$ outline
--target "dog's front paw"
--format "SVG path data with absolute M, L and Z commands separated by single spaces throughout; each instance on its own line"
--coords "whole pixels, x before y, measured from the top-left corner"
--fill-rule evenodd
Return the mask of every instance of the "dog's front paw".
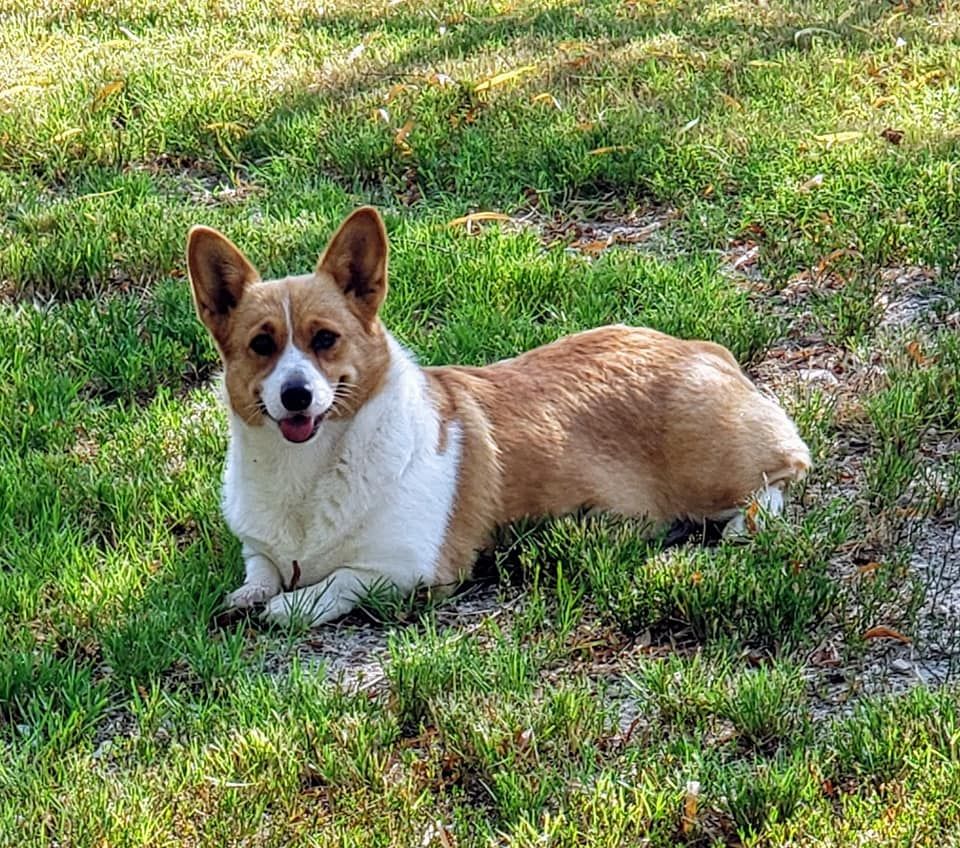
M 285 593 L 281 593 L 269 599 L 261 613 L 261 617 L 266 620 L 276 624 L 285 624 L 289 622 L 294 614 L 293 606 L 290 602 Z
M 292 621 L 311 627 L 322 625 L 338 618 L 354 606 L 354 603 L 338 603 L 337 597 L 329 592 L 329 585 L 309 586 L 303 589 L 279 594 L 269 600 L 261 614 L 262 618 L 277 624 L 286 624 Z
M 280 593 L 268 600 L 261 614 L 262 618 L 274 623 L 284 625 L 294 620 L 303 625 L 310 627 L 318 626 L 332 619 L 328 614 L 329 609 L 328 605 L 319 603 L 318 599 L 296 592 Z
M 272 585 L 257 583 L 247 583 L 227 595 L 225 601 L 226 606 L 231 609 L 248 608 L 264 603 L 277 595 L 278 589 Z

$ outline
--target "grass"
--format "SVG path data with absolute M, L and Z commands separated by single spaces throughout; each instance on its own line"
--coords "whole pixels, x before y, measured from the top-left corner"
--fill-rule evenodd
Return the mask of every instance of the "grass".
M 907 684 L 890 659 L 956 668 L 957 507 L 960 501 L 956 260 L 960 227 L 957 127 L 960 15 L 947 4 L 607 2 L 285 2 L 0 3 L 0 639 L 0 844 L 528 845 L 949 844 L 958 817 L 960 689 Z M 269 274 L 309 269 L 339 218 L 361 201 L 383 208 L 393 244 L 387 322 L 424 362 L 487 362 L 584 327 L 620 320 L 721 342 L 792 411 L 818 462 L 789 514 L 744 544 L 661 546 L 628 523 L 577 517 L 510 530 L 478 586 L 451 601 L 371 597 L 366 613 L 315 634 L 219 620 L 221 598 L 240 578 L 239 548 L 219 517 L 218 488 L 226 432 L 212 385 L 217 356 L 191 310 L 183 259 L 184 233 L 195 222 L 221 227 Z M 469 211 L 500 211 L 509 223 L 449 226 Z M 633 244 L 607 246 L 617 224 Z

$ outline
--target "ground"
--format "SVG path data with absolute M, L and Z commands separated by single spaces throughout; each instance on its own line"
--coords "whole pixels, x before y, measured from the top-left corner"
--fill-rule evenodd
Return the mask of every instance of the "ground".
M 951 3 L 482 0 L 455 3 L 415 0 L 0 1 L 0 635 L 0 845 L 895 845 L 956 844 L 958 833 L 960 490 L 960 287 L 956 270 L 960 229 L 960 14 Z M 384 210 L 393 247 L 386 322 L 425 363 L 490 361 L 574 330 L 619 320 L 727 344 L 751 376 L 791 411 L 817 463 L 784 516 L 744 543 L 645 543 L 631 524 L 578 517 L 510 529 L 471 585 L 453 599 L 372 597 L 363 612 L 312 633 L 223 615 L 222 598 L 242 577 L 239 551 L 218 510 L 226 424 L 215 395 L 216 353 L 193 314 L 184 273 L 184 233 L 195 222 L 221 227 L 269 274 L 307 271 L 341 216 L 365 201 Z

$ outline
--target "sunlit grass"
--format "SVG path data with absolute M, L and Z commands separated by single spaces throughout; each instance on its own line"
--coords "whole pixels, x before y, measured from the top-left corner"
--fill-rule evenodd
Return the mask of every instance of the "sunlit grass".
M 923 521 L 954 529 L 960 495 L 957 442 L 957 134 L 960 16 L 949 8 L 838 3 L 452 2 L 0 2 L 0 664 L 0 844 L 530 845 L 809 844 L 932 844 L 957 819 L 957 689 L 865 698 L 859 664 L 884 627 L 923 650 L 924 579 L 909 565 Z M 750 370 L 802 356 L 822 382 L 772 382 L 813 448 L 818 467 L 788 513 L 747 543 L 662 549 L 629 524 L 579 517 L 507 531 L 482 588 L 492 599 L 477 615 L 469 600 L 370 598 L 365 615 L 316 634 L 218 618 L 222 596 L 240 578 L 239 544 L 224 528 L 217 501 L 226 430 L 215 396 L 216 353 L 192 312 L 182 256 L 186 229 L 196 222 L 223 228 L 267 275 L 309 270 L 338 220 L 360 201 L 383 208 L 392 243 L 388 325 L 426 363 L 485 363 L 582 328 L 618 320 L 725 343 Z M 885 317 L 891 298 L 920 296 L 890 285 L 884 271 L 908 263 L 922 268 L 931 317 L 894 327 Z M 315 657 L 352 644 L 364 670 L 339 684 Z M 601 236 L 637 210 L 656 223 L 650 234 L 609 247 Z M 756 265 L 731 272 L 731 244 L 756 251 Z M 471 211 L 496 211 L 508 221 L 449 225 Z

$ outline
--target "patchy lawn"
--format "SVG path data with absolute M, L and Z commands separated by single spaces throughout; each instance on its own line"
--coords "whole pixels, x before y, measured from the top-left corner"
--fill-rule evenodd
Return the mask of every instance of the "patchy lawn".
M 947 3 L 699 2 L 185 0 L 61 3 L 0 0 L 0 640 L 0 845 L 366 845 L 370 846 L 770 844 L 863 845 L 944 844 L 960 819 L 960 691 L 954 681 L 960 659 L 960 286 L 956 270 L 960 232 L 960 14 Z M 785 517 L 746 543 L 662 545 L 641 540 L 629 523 L 577 518 L 514 528 L 471 586 L 452 600 L 373 598 L 363 613 L 312 633 L 220 616 L 222 595 L 241 578 L 240 550 L 218 515 L 225 428 L 212 383 L 217 358 L 191 308 L 182 255 L 187 227 L 198 222 L 223 228 L 267 274 L 310 269 L 336 222 L 361 201 L 384 210 L 393 244 L 387 323 L 426 363 L 491 361 L 574 330 L 619 320 L 721 342 L 794 414 L 818 463 Z

